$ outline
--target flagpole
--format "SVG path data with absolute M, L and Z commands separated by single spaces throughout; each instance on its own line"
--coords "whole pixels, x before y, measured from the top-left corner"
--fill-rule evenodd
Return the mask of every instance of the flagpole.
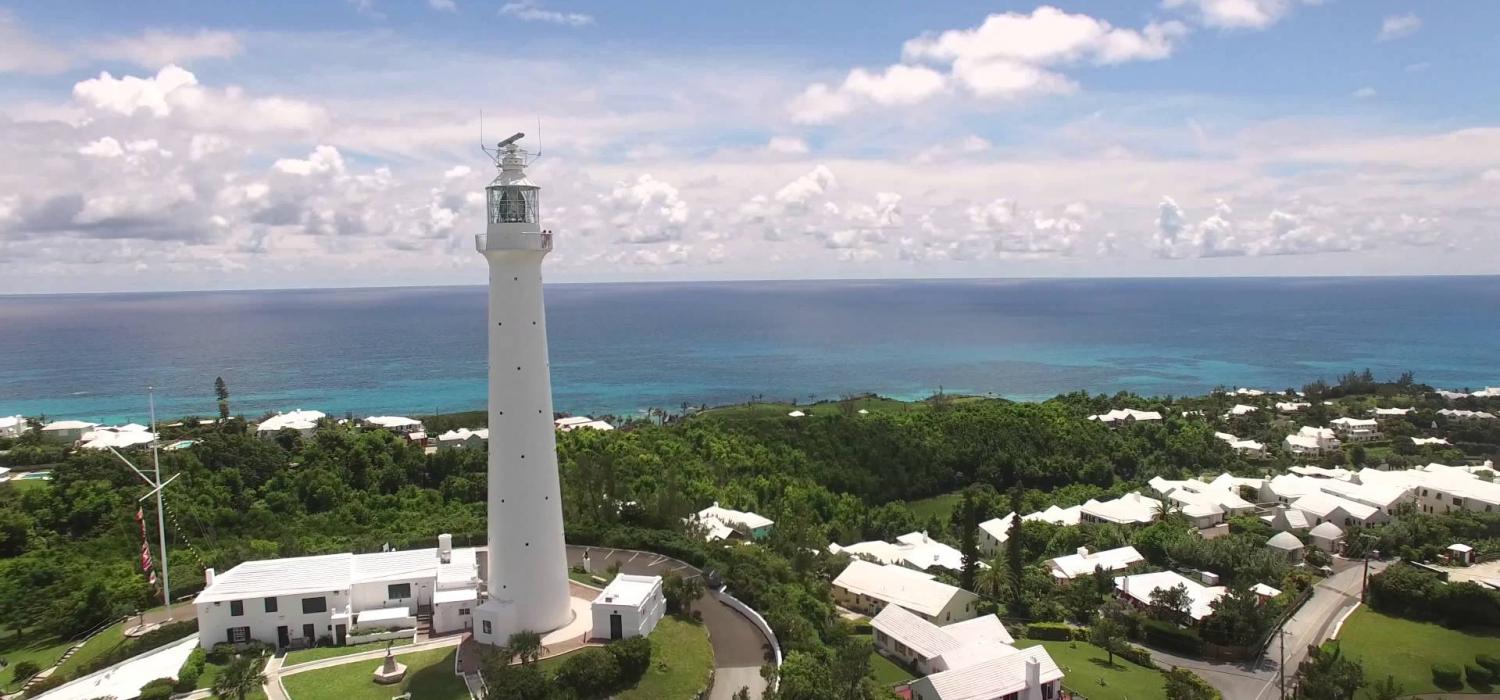
M 156 500 L 158 520 L 158 529 L 160 540 L 160 563 L 162 575 L 163 591 L 163 598 L 168 620 L 172 619 L 166 536 L 164 521 L 163 491 L 161 477 L 158 447 L 160 436 L 158 432 L 154 403 L 154 388 L 148 385 L 148 398 L 150 409 L 151 430 L 154 438 L 152 445 L 155 481 L 157 485 Z

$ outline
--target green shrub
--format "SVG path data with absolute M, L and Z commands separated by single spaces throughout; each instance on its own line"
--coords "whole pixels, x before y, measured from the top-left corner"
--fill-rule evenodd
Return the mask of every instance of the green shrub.
M 1431 669 L 1434 684 L 1442 688 L 1449 689 L 1455 689 L 1462 686 L 1460 675 L 1460 670 L 1457 666 L 1447 663 L 1439 663 L 1433 665 Z
M 15 664 L 13 670 L 13 678 L 19 681 L 24 680 L 33 676 L 41 670 L 37 663 L 29 660 L 25 660 Z
M 1149 644 L 1168 650 L 1195 656 L 1201 654 L 1203 647 L 1203 641 L 1194 630 L 1179 627 L 1169 622 L 1148 619 L 1143 622 L 1143 628 L 1145 639 Z
M 554 679 L 557 684 L 573 692 L 576 696 L 585 698 L 602 697 L 617 689 L 621 683 L 621 671 L 614 656 L 602 649 L 589 648 L 568 655 L 556 672 Z
M 1065 623 L 1046 622 L 1030 623 L 1026 629 L 1026 637 L 1033 639 L 1055 641 L 1069 641 L 1073 639 L 1073 628 Z
M 184 693 L 189 692 L 197 688 L 198 681 L 204 671 L 207 654 L 201 647 L 196 647 L 192 651 L 179 670 L 174 688 L 177 692 Z
M 1466 678 L 1470 686 L 1477 688 L 1484 687 L 1488 687 L 1492 680 L 1493 674 L 1486 668 L 1476 663 L 1470 663 L 1465 665 L 1465 672 Z
M 1125 644 L 1120 649 L 1115 650 L 1115 655 L 1138 665 L 1150 668 L 1155 668 L 1154 664 L 1151 659 L 1149 651 L 1141 647 L 1130 644 Z
M 1476 656 L 1475 660 L 1478 665 L 1482 666 L 1491 672 L 1492 677 L 1500 677 L 1500 657 L 1489 654 L 1480 654 Z
M 160 678 L 151 681 L 141 688 L 138 700 L 168 700 L 174 692 L 175 681 L 171 678 Z
M 1186 668 L 1176 668 L 1163 674 L 1166 676 L 1166 698 L 1192 698 L 1202 700 L 1222 700 L 1222 694 L 1201 677 Z
M 642 676 L 650 666 L 652 651 L 650 642 L 644 635 L 616 641 L 608 645 L 606 649 L 615 660 L 618 666 L 623 684 L 632 684 Z

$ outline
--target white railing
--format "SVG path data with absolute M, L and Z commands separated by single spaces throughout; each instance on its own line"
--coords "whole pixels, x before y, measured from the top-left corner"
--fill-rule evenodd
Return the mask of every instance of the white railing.
M 776 635 L 764 618 L 752 608 L 721 589 L 712 591 L 713 596 L 748 619 L 759 628 L 762 633 L 769 642 L 773 653 L 774 664 L 778 669 L 782 664 L 782 655 Z

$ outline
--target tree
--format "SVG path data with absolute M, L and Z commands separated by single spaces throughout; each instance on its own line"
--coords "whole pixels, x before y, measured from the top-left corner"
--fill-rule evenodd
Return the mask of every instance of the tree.
M 213 691 L 216 697 L 244 700 L 264 684 L 265 678 L 261 668 L 261 659 L 257 657 L 241 657 L 234 658 L 214 681 Z
M 675 574 L 669 574 L 663 581 L 663 593 L 667 603 L 668 611 L 678 614 L 690 614 L 693 603 L 703 596 L 706 590 L 702 578 L 696 575 L 689 578 L 684 578 Z
M 861 688 L 866 678 L 871 672 L 870 658 L 873 651 L 873 644 L 868 640 L 851 636 L 843 640 L 835 650 L 832 672 L 833 685 L 838 692 L 837 696 L 843 698 L 858 698 L 862 695 Z
M 1311 700 L 1351 700 L 1356 692 L 1366 684 L 1363 667 L 1360 662 L 1343 657 L 1340 648 L 1335 644 L 1329 651 L 1314 645 L 1310 645 L 1307 657 L 1299 667 L 1297 674 L 1301 697 Z
M 1153 618 L 1174 622 L 1179 622 L 1187 615 L 1191 608 L 1191 598 L 1185 585 L 1181 584 L 1171 588 L 1160 588 L 1153 591 L 1150 608 Z
M 1092 577 L 1083 577 L 1067 586 L 1063 593 L 1063 604 L 1070 618 L 1081 624 L 1086 624 L 1092 619 L 1096 617 L 1102 595 Z
M 1004 550 L 1011 588 L 1011 602 L 1019 606 L 1022 601 L 1022 585 L 1025 565 L 1024 554 L 1024 538 L 1023 519 L 1019 515 L 1022 511 L 1022 490 L 1019 481 L 1011 490 L 1010 505 L 1011 511 L 1018 514 L 1012 520 Z
M 538 632 L 526 630 L 521 630 L 510 635 L 504 648 L 508 651 L 512 658 L 519 659 L 523 665 L 528 665 L 537 661 L 543 651 L 541 636 Z
M 1112 615 L 1102 613 L 1096 616 L 1090 630 L 1090 641 L 1107 652 L 1109 665 L 1113 666 L 1113 655 L 1126 644 L 1126 630 L 1123 624 Z
M 1212 613 L 1202 621 L 1199 627 L 1202 636 L 1206 641 L 1223 645 L 1248 645 L 1254 641 L 1272 620 L 1263 613 L 1258 597 L 1249 589 L 1237 586 L 1210 604 Z
M 1166 679 L 1166 700 L 1222 700 L 1222 694 L 1210 685 L 1201 677 L 1189 670 L 1179 667 L 1165 673 Z
M 578 698 L 592 699 L 604 697 L 617 688 L 621 679 L 618 663 L 612 655 L 601 649 L 593 648 L 580 651 L 567 655 L 554 676 L 556 684 L 573 691 Z
M 835 690 L 828 664 L 813 655 L 803 651 L 794 650 L 787 654 L 779 671 L 779 682 L 776 695 L 777 700 L 821 700 L 840 696 Z
M 975 576 L 978 569 L 979 559 L 978 542 L 979 505 L 975 485 L 963 490 L 960 504 L 955 516 L 958 520 L 958 526 L 961 557 L 960 588 L 971 591 L 975 585 Z
M 221 376 L 216 378 L 215 383 L 215 393 L 217 401 L 219 416 L 221 420 L 226 420 L 230 417 L 229 396 L 229 392 L 226 384 Z
M 1394 680 L 1393 676 L 1389 675 L 1385 680 L 1371 687 L 1369 693 L 1371 700 L 1397 700 L 1407 694 L 1404 691 L 1404 686 Z
M 606 649 L 615 659 L 618 665 L 623 683 L 633 683 L 643 676 L 650 666 L 652 655 L 652 648 L 649 639 L 643 635 L 615 641 L 609 644 Z
M 486 667 L 484 671 L 484 681 L 488 691 L 487 698 L 510 700 L 546 700 L 555 697 L 551 680 L 545 672 L 537 665 L 505 665 L 492 668 Z

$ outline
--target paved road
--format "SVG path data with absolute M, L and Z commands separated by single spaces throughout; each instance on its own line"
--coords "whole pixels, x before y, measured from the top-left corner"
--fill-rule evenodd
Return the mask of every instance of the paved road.
M 702 614 L 715 655 L 715 680 L 709 696 L 710 700 L 728 700 L 743 687 L 749 687 L 753 698 L 762 697 L 765 684 L 758 671 L 765 661 L 768 642 L 754 623 L 706 593 L 693 608 Z M 620 562 L 624 573 L 658 575 L 675 572 L 684 577 L 699 575 L 700 571 L 686 563 L 656 554 L 599 547 L 570 546 L 567 551 L 569 566 L 580 565 L 586 548 L 589 553 L 593 571 L 601 576 L 614 561 Z
M 1285 642 L 1286 668 L 1288 683 L 1305 656 L 1309 645 L 1321 644 L 1331 636 L 1335 623 L 1358 603 L 1361 591 L 1363 566 L 1348 567 L 1321 582 L 1315 587 L 1313 596 L 1284 624 L 1281 639 Z M 1274 638 L 1265 655 L 1258 659 L 1237 663 L 1208 661 L 1187 658 L 1152 650 L 1151 655 L 1158 665 L 1169 667 L 1179 666 L 1191 669 L 1221 691 L 1226 700 L 1274 700 L 1279 698 L 1279 662 L 1282 650 Z M 1371 561 L 1369 574 L 1374 575 L 1385 568 L 1388 564 Z

